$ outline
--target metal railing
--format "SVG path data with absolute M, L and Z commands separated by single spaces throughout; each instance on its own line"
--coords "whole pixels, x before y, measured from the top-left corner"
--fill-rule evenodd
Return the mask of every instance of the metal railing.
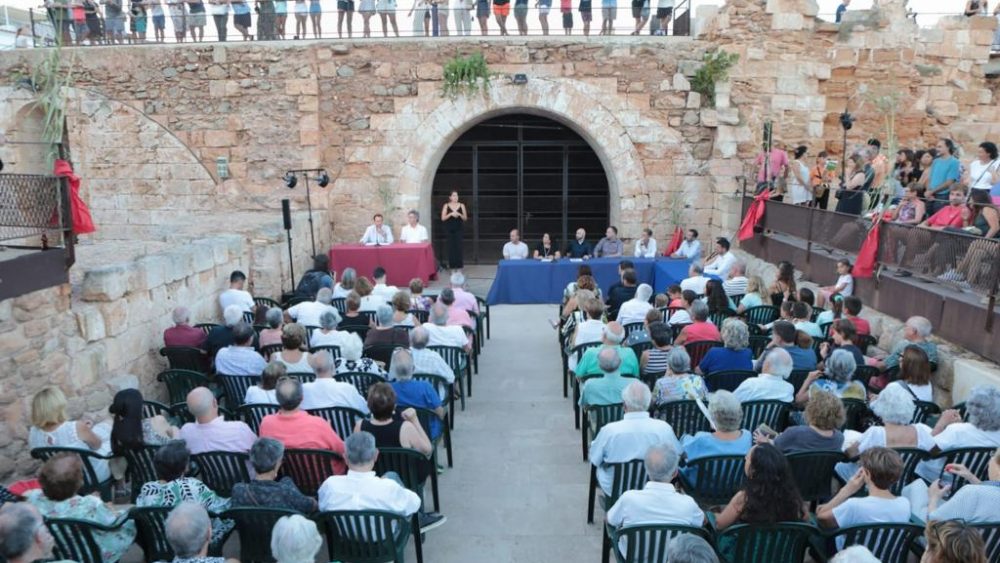
M 39 8 L 30 10 L 35 46 L 45 47 L 61 39 L 65 45 L 105 45 L 189 42 L 250 41 L 351 38 L 428 37 L 463 37 L 500 36 L 502 19 L 508 36 L 538 36 L 663 35 L 688 36 L 691 32 L 691 0 L 681 0 L 662 20 L 653 0 L 646 0 L 637 20 L 633 15 L 630 1 L 619 0 L 610 29 L 604 33 L 605 13 L 601 0 L 572 0 L 569 12 L 562 12 L 560 0 L 534 1 L 516 5 L 517 0 L 498 6 L 491 0 L 468 0 L 465 8 L 421 1 L 411 9 L 397 8 L 396 3 L 385 0 L 351 0 L 352 10 L 324 10 L 320 2 L 302 2 L 303 11 L 292 1 L 257 0 L 250 2 L 222 2 L 240 8 L 241 15 L 230 9 L 223 15 L 213 15 L 210 2 L 146 2 L 131 2 L 132 8 L 117 16 L 108 13 L 106 7 L 74 22 L 72 10 Z M 584 22 L 581 4 L 590 5 L 589 20 Z M 202 11 L 191 13 L 190 5 L 200 5 Z M 41 29 L 56 29 L 52 36 Z M 155 5 L 161 9 L 154 15 L 151 7 Z M 325 5 L 333 4 L 333 0 L 322 0 Z M 315 5 L 320 11 L 309 12 Z
M 54 176 L 21 174 L 0 174 L 0 243 L 10 246 L 45 249 L 56 247 L 66 247 L 70 260 L 73 255 L 73 241 L 68 184 L 62 179 Z

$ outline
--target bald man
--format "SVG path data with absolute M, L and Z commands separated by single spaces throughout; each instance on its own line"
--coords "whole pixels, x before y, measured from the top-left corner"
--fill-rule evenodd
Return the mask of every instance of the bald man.
M 180 438 L 185 440 L 191 453 L 195 454 L 210 451 L 248 452 L 258 436 L 244 423 L 239 421 L 226 421 L 219 413 L 216 398 L 210 390 L 204 387 L 199 387 L 192 390 L 187 396 L 186 405 L 196 421 L 185 424 L 180 431 Z
M 54 540 L 48 529 L 43 523 L 43 519 L 37 508 L 26 502 L 7 503 L 0 510 L 0 556 L 4 557 L 9 563 L 27 563 L 38 560 L 46 560 L 51 557 Z

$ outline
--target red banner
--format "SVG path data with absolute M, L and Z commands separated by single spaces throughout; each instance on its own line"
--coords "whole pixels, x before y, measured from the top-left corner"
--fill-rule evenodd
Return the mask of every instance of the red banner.
M 86 204 L 79 195 L 80 179 L 73 171 L 72 166 L 69 162 L 60 159 L 55 161 L 54 166 L 54 175 L 61 177 L 66 177 L 70 188 L 70 202 L 73 232 L 78 235 L 94 232 L 96 230 L 90 213 Z
M 855 278 L 870 278 L 873 276 L 876 266 L 881 218 L 878 218 L 869 231 L 860 249 L 852 272 Z
M 684 234 L 683 230 L 680 226 L 676 226 L 669 245 L 663 253 L 663 255 L 668 257 L 674 254 L 680 247 L 683 241 Z
M 771 190 L 767 190 L 757 195 L 749 208 L 737 234 L 739 240 L 741 241 L 753 238 L 754 234 L 754 229 L 763 217 L 765 209 L 765 204 L 771 195 Z

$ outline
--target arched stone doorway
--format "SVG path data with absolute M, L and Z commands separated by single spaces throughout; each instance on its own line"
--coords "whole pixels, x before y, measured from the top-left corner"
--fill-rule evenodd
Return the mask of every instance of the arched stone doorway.
M 433 238 L 439 258 L 446 260 L 445 235 L 438 212 L 452 191 L 458 189 L 471 214 L 465 232 L 464 257 L 468 263 L 495 263 L 500 257 L 500 251 L 512 228 L 519 229 L 524 240 L 532 247 L 547 232 L 561 248 L 579 226 L 586 229 L 591 239 L 604 232 L 609 220 L 609 188 L 608 177 L 600 159 L 588 142 L 570 127 L 549 118 L 525 113 L 510 113 L 484 120 L 467 130 L 453 143 L 439 163 L 434 177 L 431 204 L 431 219 Z

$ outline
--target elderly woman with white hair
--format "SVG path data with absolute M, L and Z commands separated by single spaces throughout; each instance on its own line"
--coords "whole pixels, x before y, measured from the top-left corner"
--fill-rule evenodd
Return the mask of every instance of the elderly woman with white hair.
M 357 279 L 357 274 L 354 268 L 346 268 L 341 272 L 340 281 L 336 283 L 333 289 L 332 296 L 333 299 L 342 298 L 346 298 L 350 292 L 354 290 L 355 283 Z
M 696 369 L 697 373 L 704 375 L 724 371 L 753 371 L 753 355 L 749 345 L 749 330 L 745 322 L 735 317 L 730 317 L 723 322 L 720 334 L 725 346 L 713 348 L 707 352 Z
M 243 320 L 243 309 L 238 305 L 228 305 L 223 312 L 224 325 L 214 327 L 208 334 L 204 343 L 204 347 L 209 357 L 214 357 L 219 350 L 228 346 L 235 344 L 235 340 L 232 328 Z
M 938 356 L 936 344 L 929 340 L 933 330 L 933 325 L 927 318 L 920 316 L 913 316 L 908 318 L 903 327 L 903 338 L 895 344 L 889 354 L 877 364 L 880 369 L 891 370 L 900 367 L 903 351 L 909 346 L 917 346 L 925 352 L 930 362 L 937 362 Z
M 967 422 L 963 422 L 958 410 L 950 409 L 943 412 L 931 433 L 934 439 L 933 453 L 961 448 L 980 447 L 1000 447 L 1000 388 L 984 385 L 973 388 L 966 402 Z M 917 467 L 916 474 L 930 482 L 939 477 L 944 463 L 942 459 L 934 459 L 922 462 Z
M 282 331 L 284 320 L 284 315 L 282 309 L 278 307 L 270 307 L 265 314 L 265 321 L 268 327 L 261 330 L 258 337 L 258 344 L 260 348 L 281 343 Z
M 737 399 L 741 401 L 775 400 L 790 403 L 794 400 L 794 386 L 786 381 L 793 370 L 793 361 L 791 356 L 783 347 L 769 348 L 764 354 L 761 363 L 761 373 L 755 377 L 748 378 L 742 381 L 734 392 Z
M 655 402 L 657 406 L 674 401 L 685 400 L 704 399 L 708 393 L 703 378 L 691 372 L 690 357 L 683 347 L 675 347 L 667 354 L 667 372 L 656 381 L 653 392 Z
M 623 303 L 618 310 L 617 321 L 624 325 L 632 323 L 640 323 L 644 322 L 646 314 L 652 307 L 650 301 L 654 292 L 650 285 L 643 283 L 637 287 L 634 297 Z
M 884 390 L 870 405 L 872 411 L 884 424 L 870 427 L 856 439 L 845 438 L 845 454 L 852 459 L 869 449 L 877 447 L 900 448 L 916 448 L 929 451 L 934 447 L 934 440 L 928 428 L 922 424 L 911 424 L 915 409 L 912 399 L 900 386 Z M 838 474 L 845 482 L 851 478 L 858 468 L 855 463 L 837 463 L 836 470 Z
M 318 552 L 322 546 L 323 540 L 314 522 L 300 515 L 289 515 L 281 518 L 276 522 L 272 531 L 271 542 L 271 551 L 277 563 L 313 563 Z
M 385 378 L 386 372 L 373 359 L 362 357 L 363 349 L 363 345 L 360 339 L 356 334 L 350 333 L 344 335 L 341 344 L 341 357 L 335 360 L 335 368 L 337 374 L 353 373 L 370 373 Z
M 866 390 L 863 384 L 852 379 L 857 366 L 854 356 L 850 351 L 843 349 L 835 349 L 826 360 L 824 371 L 816 371 L 810 372 L 795 397 L 795 403 L 802 405 L 806 404 L 815 390 L 819 390 L 829 392 L 842 399 L 857 399 L 864 400 L 866 396 Z
M 324 312 L 320 316 L 320 328 L 313 331 L 309 344 L 311 348 L 322 346 L 340 346 L 345 333 L 337 330 L 338 325 L 341 321 L 341 317 L 338 311 L 332 309 Z
M 710 419 L 715 429 L 713 432 L 699 432 L 693 436 L 685 436 L 681 441 L 684 455 L 688 462 L 705 457 L 724 455 L 745 455 L 753 445 L 753 438 L 751 432 L 741 428 L 743 413 L 740 401 L 734 394 L 723 389 L 712 394 L 709 399 L 708 410 Z M 682 470 L 690 481 L 698 476 L 695 470 L 687 468 Z

